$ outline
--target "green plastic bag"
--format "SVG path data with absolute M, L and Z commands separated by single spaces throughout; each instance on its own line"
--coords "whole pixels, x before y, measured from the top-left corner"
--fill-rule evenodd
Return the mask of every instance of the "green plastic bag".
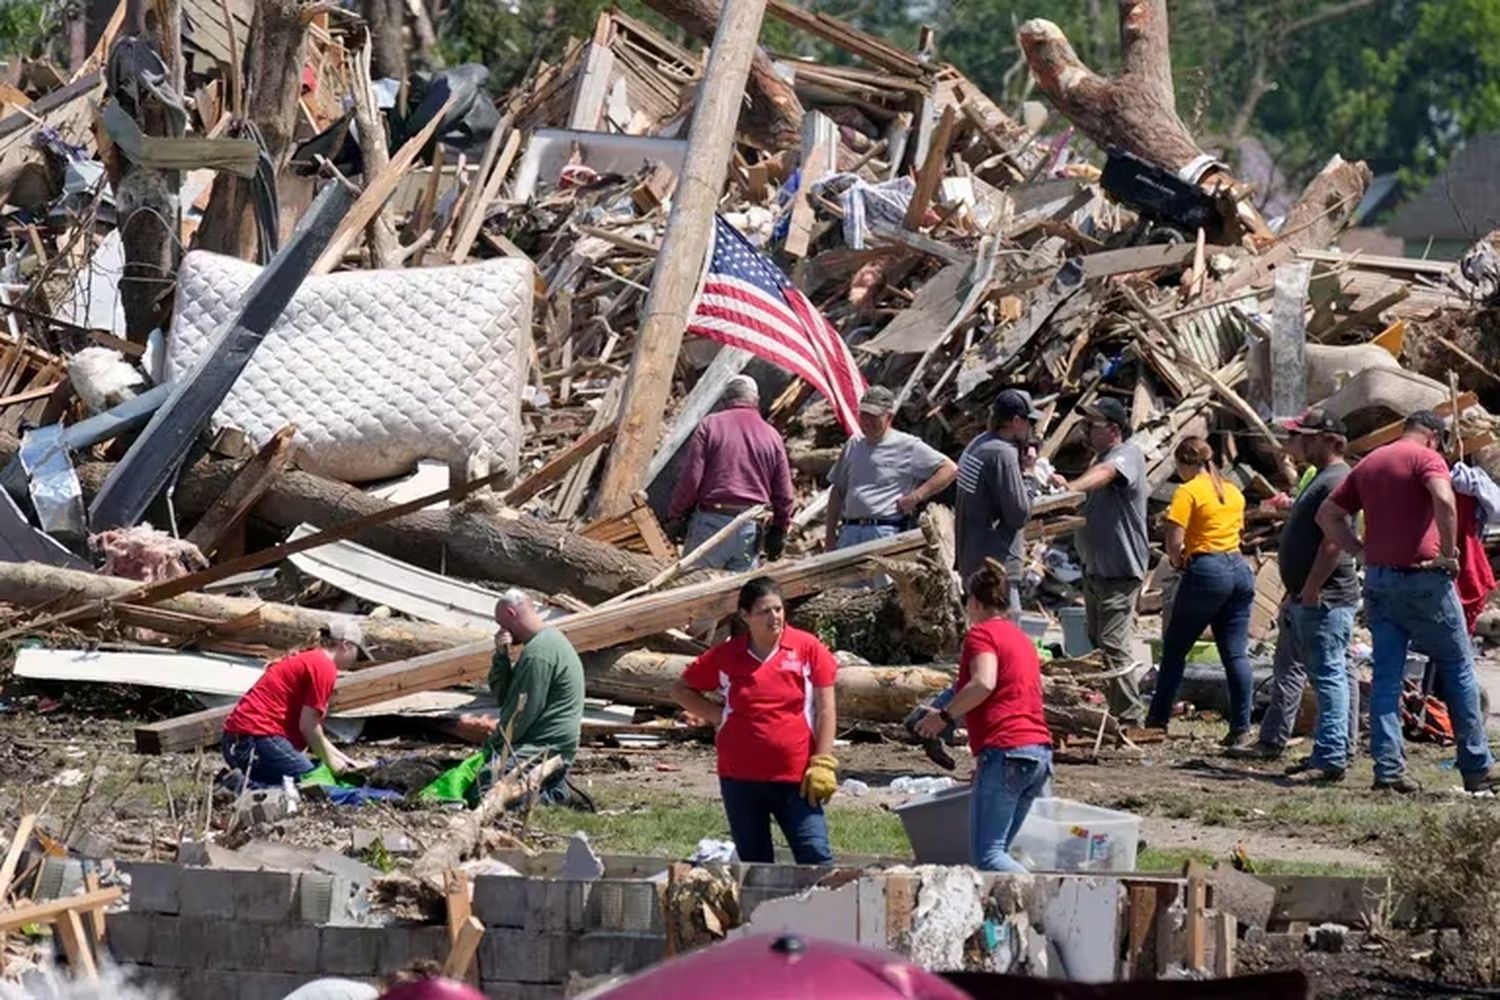
M 480 773 L 489 759 L 488 751 L 481 750 L 467 758 L 459 764 L 445 772 L 420 791 L 419 798 L 427 801 L 469 803 L 472 792 L 477 786 Z

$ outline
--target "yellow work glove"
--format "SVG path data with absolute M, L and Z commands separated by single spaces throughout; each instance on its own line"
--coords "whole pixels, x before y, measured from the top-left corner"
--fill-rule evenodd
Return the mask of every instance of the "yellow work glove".
M 838 785 L 837 773 L 838 761 L 831 755 L 814 755 L 810 760 L 801 783 L 801 793 L 811 807 L 821 806 L 833 797 Z

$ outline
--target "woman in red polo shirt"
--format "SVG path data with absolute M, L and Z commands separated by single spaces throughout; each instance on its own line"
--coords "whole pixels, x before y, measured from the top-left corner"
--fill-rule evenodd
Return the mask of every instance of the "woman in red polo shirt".
M 830 651 L 812 634 L 787 626 L 781 593 L 770 577 L 755 577 L 741 588 L 737 606 L 749 632 L 725 642 L 696 658 L 673 685 L 672 696 L 687 711 L 716 725 L 717 767 L 726 814 L 740 861 L 774 862 L 770 823 L 773 818 L 784 833 L 797 864 L 825 864 L 833 862 L 823 805 L 837 789 L 837 763 L 831 753 L 836 727 L 834 684 L 837 665 Z M 723 702 L 707 699 L 704 692 L 718 692 Z
M 957 718 L 962 717 L 976 763 L 970 801 L 970 841 L 972 862 L 979 869 L 1008 872 L 1027 871 L 1008 851 L 1035 798 L 1041 794 L 1051 774 L 1051 733 L 1045 721 L 1039 656 L 1032 641 L 1009 619 L 1009 583 L 1003 570 L 987 559 L 987 565 L 968 579 L 966 609 L 971 626 L 964 639 L 955 696 L 945 709 L 932 709 L 916 724 L 919 735 L 933 739 Z

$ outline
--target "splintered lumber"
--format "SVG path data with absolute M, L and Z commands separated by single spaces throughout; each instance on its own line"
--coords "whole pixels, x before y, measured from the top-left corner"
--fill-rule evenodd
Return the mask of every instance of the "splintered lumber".
M 704 618 L 724 616 L 734 611 L 740 587 L 754 576 L 765 575 L 777 580 L 788 599 L 849 583 L 870 575 L 870 560 L 906 556 L 923 549 L 926 540 L 922 531 L 909 531 L 891 538 L 878 540 L 797 561 L 782 561 L 760 569 L 645 596 L 619 605 L 578 612 L 553 621 L 580 653 L 633 642 Z M 349 710 L 413 693 L 480 681 L 487 675 L 494 647 L 490 639 L 340 676 L 333 693 L 331 711 Z M 194 749 L 217 740 L 230 708 L 221 707 L 135 728 L 136 752 L 157 753 Z
M 476 809 L 463 813 L 446 836 L 417 859 L 411 869 L 411 877 L 440 891 L 444 889 L 447 872 L 459 865 L 478 845 L 483 830 L 507 809 L 528 795 L 536 793 L 548 778 L 564 765 L 563 759 L 554 755 L 529 761 L 504 776 L 487 791 Z
M 627 512 L 633 495 L 646 486 L 645 474 L 660 437 L 662 421 L 671 392 L 680 348 L 714 229 L 717 204 L 733 150 L 738 108 L 746 92 L 747 73 L 755 56 L 765 0 L 725 0 L 696 100 L 681 175 L 654 271 L 623 394 L 618 421 L 619 429 L 599 489 L 595 512 L 604 517 Z
M 844 665 L 837 671 L 836 694 L 839 717 L 877 722 L 900 722 L 916 704 L 948 687 L 954 676 L 948 671 L 932 667 L 910 666 L 891 667 Z M 692 660 L 690 656 L 638 650 L 617 654 L 612 650 L 584 658 L 588 694 L 624 703 L 661 707 L 674 706 L 668 690 Z
M 186 540 L 197 547 L 206 556 L 211 556 L 235 530 L 278 475 L 289 466 L 294 455 L 295 426 L 287 425 L 277 432 L 236 474 L 227 491 L 217 499 L 189 533 Z
M 3 905 L 9 889 L 10 883 L 14 876 L 21 856 L 30 838 L 38 817 L 36 814 L 27 814 L 21 817 L 2 864 L 0 864 L 0 905 Z
M 161 631 L 178 632 L 168 626 L 167 615 L 185 615 L 188 629 L 196 630 L 207 624 L 241 621 L 248 625 L 233 631 L 235 641 L 288 650 L 301 648 L 315 641 L 320 627 L 349 616 L 249 598 L 224 597 L 198 593 L 188 593 L 161 601 L 151 610 L 167 613 L 148 626 Z M 31 563 L 0 563 L 0 602 L 21 607 L 41 607 L 64 599 L 96 605 L 106 602 L 118 603 L 140 588 L 137 581 Z M 372 653 L 380 660 L 400 660 L 485 639 L 489 633 L 401 619 L 372 617 L 359 620 Z
M 31 923 L 50 923 L 69 912 L 88 911 L 113 904 L 123 896 L 123 889 L 118 886 L 6 910 L 0 910 L 0 932 L 13 931 Z

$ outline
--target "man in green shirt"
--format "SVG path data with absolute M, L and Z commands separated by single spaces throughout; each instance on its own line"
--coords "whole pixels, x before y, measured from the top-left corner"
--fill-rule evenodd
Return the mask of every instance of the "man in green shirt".
M 560 756 L 571 765 L 579 743 L 586 684 L 580 658 L 562 632 L 546 623 L 530 597 L 513 587 L 500 595 L 494 615 L 499 628 L 488 684 L 500 708 L 499 726 L 484 748 L 493 765 L 485 769 L 486 774 L 503 773 L 515 765 L 545 752 Z M 565 797 L 565 766 L 545 783 L 540 794 L 544 800 L 559 801 Z M 514 760 L 505 760 L 504 735 L 509 726 Z M 519 658 L 512 663 L 509 649 L 514 642 L 524 646 Z

